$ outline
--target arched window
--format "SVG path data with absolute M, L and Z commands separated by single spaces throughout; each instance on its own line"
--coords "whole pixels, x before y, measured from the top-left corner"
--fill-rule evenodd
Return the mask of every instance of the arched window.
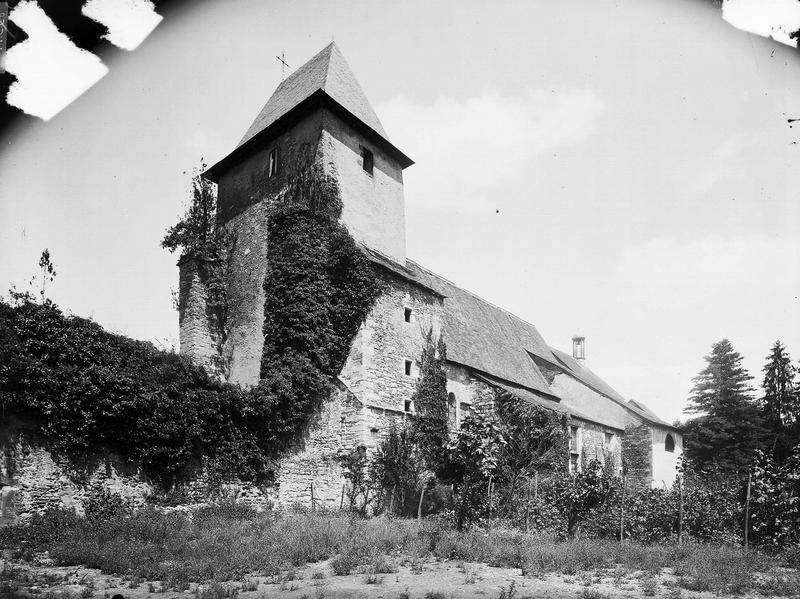
M 665 441 L 665 451 L 670 452 L 674 452 L 675 446 L 674 438 L 671 434 L 667 434 Z
M 448 393 L 448 402 L 451 407 L 455 406 L 456 400 L 455 395 L 453 392 L 449 392 L 451 393 Z

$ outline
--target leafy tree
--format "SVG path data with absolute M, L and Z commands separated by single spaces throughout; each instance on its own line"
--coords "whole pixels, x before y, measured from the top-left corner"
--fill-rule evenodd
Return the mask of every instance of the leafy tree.
M 218 351 L 220 352 L 227 338 L 227 318 L 228 312 L 227 289 L 228 260 L 235 241 L 233 234 L 217 224 L 217 199 L 216 186 L 201 175 L 208 166 L 202 161 L 200 167 L 194 170 L 191 179 L 191 197 L 186 211 L 177 224 L 169 228 L 161 242 L 161 247 L 172 253 L 180 250 L 181 260 L 191 259 L 195 261 L 198 274 L 206 289 L 207 295 L 206 310 L 211 327 L 217 336 Z M 183 310 L 183 306 L 178 305 L 178 310 Z
M 370 491 L 372 486 L 365 448 L 360 447 L 340 455 L 339 460 L 344 478 L 350 482 L 347 492 L 348 508 L 365 516 L 370 500 Z
M 741 365 L 742 357 L 726 338 L 712 345 L 712 352 L 705 358 L 707 365 L 693 380 L 694 384 L 689 400 L 687 411 L 702 415 L 686 423 L 686 454 L 699 466 L 715 464 L 724 471 L 741 473 L 747 469 L 763 435 L 763 428 L 759 412 L 751 396 L 753 390 L 749 383 L 753 379 Z
M 52 261 L 49 249 L 44 249 L 39 260 L 39 267 L 41 271 L 38 276 L 41 288 L 38 290 L 40 297 L 40 302 L 44 304 L 46 297 L 46 286 L 48 282 L 53 282 L 57 274 L 54 263 Z M 37 276 L 34 276 L 30 282 L 31 286 L 35 285 Z
M 614 482 L 614 477 L 598 460 L 592 459 L 580 471 L 566 475 L 554 477 L 550 489 L 550 500 L 561 514 L 567 525 L 567 535 L 572 536 L 577 535 L 582 524 L 590 513 L 601 506 L 606 500 L 611 492 Z
M 776 549 L 800 542 L 800 444 L 798 444 L 784 461 L 779 462 L 767 453 L 758 450 L 753 470 L 752 487 L 752 506 L 751 525 L 754 539 L 757 543 Z
M 421 488 L 424 474 L 424 464 L 410 427 L 404 427 L 400 430 L 392 426 L 387 437 L 382 441 L 370 466 L 370 478 L 384 493 L 388 498 L 384 501 L 384 507 L 388 513 L 395 513 L 406 516 L 412 516 L 417 508 L 417 495 Z
M 487 515 L 488 507 L 488 489 L 491 479 L 497 475 L 501 452 L 506 443 L 500 422 L 492 416 L 476 413 L 465 418 L 457 435 L 448 445 L 448 463 L 442 474 L 444 479 L 453 484 L 455 492 L 455 519 L 458 530 L 462 530 L 464 526 Z
M 524 401 L 506 392 L 497 391 L 496 402 L 506 444 L 502 446 L 499 463 L 499 477 L 504 487 L 503 491 L 506 496 L 504 507 L 509 505 L 514 498 L 519 484 L 539 473 L 565 473 L 567 466 L 566 458 L 568 451 L 567 416 Z
M 216 220 L 217 208 L 216 186 L 210 181 L 202 177 L 202 172 L 206 171 L 207 165 L 202 161 L 200 167 L 194 170 L 191 179 L 191 198 L 185 213 L 178 223 L 169 228 L 161 242 L 161 246 L 171 253 L 180 250 L 182 256 L 190 256 L 200 258 L 211 258 L 213 253 L 218 232 Z

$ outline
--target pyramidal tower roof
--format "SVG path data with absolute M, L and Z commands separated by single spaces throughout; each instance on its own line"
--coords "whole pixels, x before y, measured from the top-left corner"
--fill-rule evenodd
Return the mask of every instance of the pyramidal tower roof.
M 409 166 L 414 162 L 393 145 L 336 43 L 331 43 L 280 83 L 236 147 L 231 153 L 206 171 L 203 176 L 216 182 L 225 172 L 258 147 L 260 138 L 268 138 L 296 120 L 301 115 L 320 106 L 325 106 L 338 113 L 399 161 L 402 168 Z
M 388 136 L 341 52 L 334 41 L 284 80 L 280 84 L 249 128 L 238 145 L 241 146 L 276 121 L 290 110 L 319 90 L 323 91 L 387 141 Z

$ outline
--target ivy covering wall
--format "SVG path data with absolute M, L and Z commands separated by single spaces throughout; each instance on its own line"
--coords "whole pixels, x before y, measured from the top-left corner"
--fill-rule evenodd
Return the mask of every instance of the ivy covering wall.
M 108 453 L 140 465 L 145 476 L 166 490 L 194 477 L 202 469 L 212 482 L 232 479 L 259 482 L 268 477 L 279 454 L 300 443 L 311 420 L 332 390 L 332 381 L 345 363 L 351 342 L 379 294 L 380 284 L 371 264 L 340 222 L 341 202 L 335 178 L 324 172 L 314 156 L 306 152 L 287 176 L 285 192 L 275 205 L 269 221 L 270 253 L 265 275 L 265 341 L 259 385 L 249 390 L 217 380 L 182 356 L 156 349 L 152 344 L 109 333 L 91 320 L 65 314 L 49 300 L 38 302 L 27 294 L 13 294 L 9 300 L 0 300 L 0 426 L 8 442 L 14 435 L 27 434 L 68 459 L 76 475 L 94 469 Z M 191 204 L 184 218 L 169 230 L 163 244 L 169 250 L 219 263 L 226 232 L 216 229 L 215 208 L 207 184 L 195 177 Z M 218 280 L 209 315 L 224 328 L 225 312 L 224 270 L 205 273 Z

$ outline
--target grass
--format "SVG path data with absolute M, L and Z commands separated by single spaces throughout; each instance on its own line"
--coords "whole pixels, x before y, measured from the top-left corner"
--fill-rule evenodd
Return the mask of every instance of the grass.
M 396 559 L 417 573 L 433 558 L 453 560 L 472 583 L 475 577 L 464 564 L 472 562 L 521 569 L 524 576 L 541 576 L 552 573 L 583 580 L 587 587 L 594 581 L 590 573 L 604 569 L 616 581 L 639 572 L 638 591 L 647 597 L 657 592 L 656 574 L 670 571 L 676 578 L 678 588 L 734 594 L 755 591 L 765 594 L 791 594 L 800 584 L 798 571 L 777 567 L 796 560 L 795 555 L 772 557 L 734 547 L 691 543 L 645 545 L 604 540 L 583 539 L 564 541 L 543 534 L 530 535 L 498 527 L 457 532 L 439 520 L 364 519 L 342 514 L 314 513 L 257 514 L 249 510 L 227 506 L 199 510 L 193 517 L 180 513 L 167 514 L 153 508 L 96 521 L 74 519 L 55 514 L 58 527 L 44 517 L 25 525 L 0 529 L 0 548 L 15 551 L 18 557 L 46 550 L 59 565 L 81 565 L 100 569 L 104 574 L 128 575 L 131 589 L 148 580 L 163 581 L 164 588 L 183 591 L 192 583 L 205 583 L 197 599 L 225 599 L 234 596 L 239 587 L 221 584 L 225 581 L 244 581 L 243 590 L 249 588 L 248 575 L 259 572 L 288 587 L 298 575 L 297 567 L 328 559 L 331 573 L 338 576 L 361 573 L 368 584 L 380 584 L 383 575 L 399 571 Z M 9 584 L 22 574 L 4 568 L 0 580 Z M 594 589 L 584 588 L 582 597 L 593 597 Z

